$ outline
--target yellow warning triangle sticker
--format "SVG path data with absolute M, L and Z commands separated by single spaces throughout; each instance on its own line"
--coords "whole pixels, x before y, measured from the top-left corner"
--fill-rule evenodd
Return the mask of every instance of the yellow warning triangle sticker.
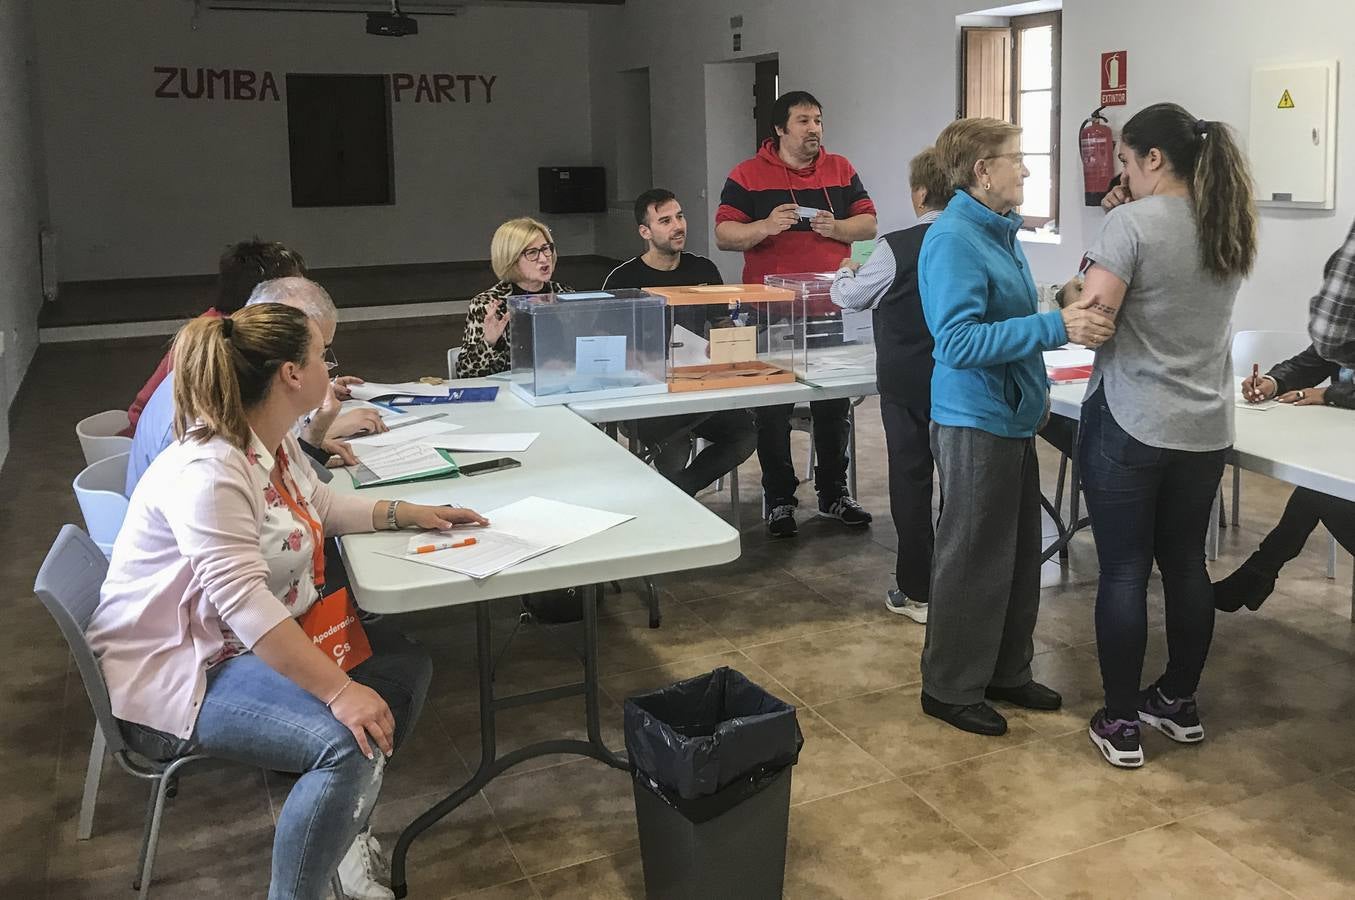
M 1277 106 L 1278 109 L 1292 109 L 1296 107 L 1288 89 L 1284 90 Z

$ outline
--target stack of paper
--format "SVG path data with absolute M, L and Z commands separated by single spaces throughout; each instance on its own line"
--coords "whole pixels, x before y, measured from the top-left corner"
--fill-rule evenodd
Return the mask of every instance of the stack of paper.
M 416 442 L 386 447 L 353 447 L 360 464 L 350 469 L 354 485 L 358 488 L 453 475 L 457 473 L 458 467 L 450 455 L 426 444 Z
M 1054 384 L 1076 384 L 1088 382 L 1093 374 L 1095 355 L 1094 351 L 1072 345 L 1066 345 L 1062 348 L 1042 353 L 1049 381 Z
M 458 540 L 474 536 L 476 544 L 419 554 L 415 548 L 448 539 L 447 532 L 426 532 L 411 538 L 405 554 L 400 558 L 482 579 L 532 558 L 602 532 L 632 519 L 632 515 L 611 512 L 535 497 L 530 497 L 483 514 L 490 523 L 490 527 L 463 530 L 456 533 Z

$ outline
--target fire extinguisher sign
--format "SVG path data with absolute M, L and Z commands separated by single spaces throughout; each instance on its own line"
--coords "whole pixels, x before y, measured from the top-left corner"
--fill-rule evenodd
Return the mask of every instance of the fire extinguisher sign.
M 1100 102 L 1102 106 L 1124 106 L 1127 101 L 1127 51 L 1121 50 L 1101 54 L 1101 95 Z

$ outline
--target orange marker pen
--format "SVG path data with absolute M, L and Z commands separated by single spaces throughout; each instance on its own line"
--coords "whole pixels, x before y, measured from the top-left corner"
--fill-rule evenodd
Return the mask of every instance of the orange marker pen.
M 416 548 L 414 552 L 420 554 L 435 552 L 440 550 L 461 548 L 477 544 L 477 538 L 471 537 L 453 543 L 440 543 L 425 545 Z

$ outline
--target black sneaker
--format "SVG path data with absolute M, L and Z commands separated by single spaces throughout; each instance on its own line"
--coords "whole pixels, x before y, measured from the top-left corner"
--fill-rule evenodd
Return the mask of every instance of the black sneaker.
M 795 519 L 795 509 L 793 505 L 786 504 L 773 507 L 768 515 L 767 522 L 768 531 L 771 537 L 777 538 L 794 537 L 798 532 L 798 526 Z
M 822 518 L 829 518 L 838 520 L 848 527 L 866 527 L 873 521 L 873 516 L 868 512 L 853 498 L 845 494 L 831 500 L 824 498 L 819 498 L 818 516 Z
M 1144 756 L 1140 742 L 1140 726 L 1138 722 L 1122 719 L 1110 719 L 1103 707 L 1095 713 L 1090 722 L 1089 729 L 1089 738 L 1111 765 L 1123 768 L 1138 768 L 1144 764 Z
M 1204 734 L 1197 707 L 1194 697 L 1169 700 L 1157 686 L 1153 685 L 1141 693 L 1138 704 L 1139 718 L 1145 724 L 1158 730 L 1171 739 L 1181 743 L 1195 743 L 1203 740 Z

